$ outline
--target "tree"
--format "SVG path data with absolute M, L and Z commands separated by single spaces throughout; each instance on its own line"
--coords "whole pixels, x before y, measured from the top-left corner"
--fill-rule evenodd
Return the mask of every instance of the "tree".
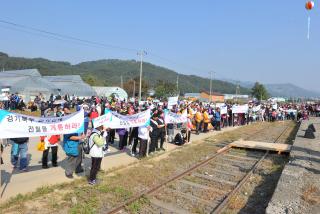
M 258 82 L 257 81 L 251 90 L 251 93 L 253 97 L 257 98 L 259 100 L 265 100 L 269 98 L 269 96 L 268 92 L 263 84 L 261 84 Z
M 160 97 L 164 98 L 176 95 L 177 94 L 178 94 L 177 90 L 176 85 L 168 82 L 166 82 L 159 80 L 155 88 L 155 96 L 160 98 Z
M 88 75 L 84 77 L 83 80 L 88 84 L 92 86 L 98 85 L 97 84 L 97 79 L 92 75 Z
M 139 95 L 139 77 L 135 77 L 134 79 L 131 79 L 124 83 L 123 85 L 123 89 L 127 92 L 129 97 L 133 96 L 133 92 L 135 92 L 135 97 Z M 143 79 L 142 80 L 142 86 L 141 88 L 142 92 L 142 96 L 146 96 L 148 92 L 149 86 L 147 82 Z
M 140 62 L 133 60 L 120 60 L 114 59 L 90 61 L 72 65 L 68 62 L 58 61 L 52 61 L 41 58 L 37 58 L 31 59 L 19 57 L 12 57 L 0 52 L 0 70 L 4 69 L 6 70 L 25 69 L 29 69 L 33 68 L 38 69 L 41 74 L 45 76 L 60 75 L 79 75 L 91 85 L 100 86 L 120 86 L 120 76 L 123 77 L 124 82 L 135 77 L 139 77 L 140 73 Z M 185 93 L 198 92 L 203 89 L 205 90 L 209 90 L 210 81 L 208 78 L 204 78 L 194 75 L 187 75 L 179 74 L 169 69 L 146 62 L 143 62 L 143 78 L 154 90 L 157 85 L 158 80 L 176 85 L 177 76 L 179 75 L 179 90 L 182 94 Z M 219 80 L 212 80 L 212 91 L 223 93 L 234 93 L 235 84 L 230 83 Z M 250 89 L 241 87 L 240 90 L 242 94 L 250 94 Z M 139 85 L 139 81 L 136 81 L 136 91 L 138 91 Z M 130 94 L 132 97 L 132 90 Z

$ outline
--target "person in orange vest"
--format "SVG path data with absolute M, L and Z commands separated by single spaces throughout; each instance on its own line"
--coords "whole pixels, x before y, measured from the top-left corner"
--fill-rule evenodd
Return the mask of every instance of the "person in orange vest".
M 208 124 L 211 122 L 209 117 L 208 110 L 205 108 L 203 111 L 203 116 L 204 130 L 203 132 L 205 133 L 208 132 Z
M 199 131 L 200 131 L 202 127 L 203 119 L 202 111 L 200 110 L 203 110 L 199 107 L 198 106 L 197 111 L 195 116 L 196 126 L 196 134 L 199 135 Z

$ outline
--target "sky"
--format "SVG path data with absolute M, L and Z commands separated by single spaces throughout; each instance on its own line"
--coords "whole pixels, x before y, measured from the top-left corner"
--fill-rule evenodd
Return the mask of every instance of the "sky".
M 52 1 L 34 0 L 23 1 L 15 0 L 2 0 L 1 5 L 0 21 L 10 22 L 90 41 L 105 45 L 94 45 L 68 39 L 63 39 L 9 25 L 0 22 L 0 51 L 7 53 L 12 56 L 32 57 L 41 57 L 59 61 L 67 61 L 75 64 L 84 61 L 102 59 L 138 59 L 137 50 L 145 50 L 148 54 L 143 57 L 145 61 L 169 68 L 184 74 L 192 74 L 204 77 L 210 77 L 210 72 L 215 72 L 215 79 L 230 79 L 242 81 L 257 81 L 265 83 L 292 83 L 307 89 L 320 91 L 319 81 L 320 77 L 320 0 L 315 1 L 315 8 L 311 11 L 306 11 L 303 0 L 260 1 L 254 0 L 229 1 L 213 0 L 134 0 L 67 0 L 56 0 Z M 307 39 L 307 22 L 309 15 L 311 20 L 310 31 L 310 40 Z

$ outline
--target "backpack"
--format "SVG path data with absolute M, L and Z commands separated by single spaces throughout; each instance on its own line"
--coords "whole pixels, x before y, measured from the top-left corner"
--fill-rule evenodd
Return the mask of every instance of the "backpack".
M 90 146 L 90 139 L 93 134 L 99 134 L 96 132 L 91 132 L 91 135 L 90 133 L 89 137 L 86 138 L 83 143 L 83 151 L 85 154 L 89 154 L 90 152 L 90 151 L 94 145 L 96 143 L 92 142 L 94 143 Z
M 78 145 L 80 144 L 76 141 L 71 140 L 67 139 L 64 139 L 63 144 L 63 150 L 65 151 L 66 155 L 75 157 L 79 156 Z
M 175 144 L 178 145 L 183 145 L 184 141 L 183 143 L 183 139 L 181 133 L 177 133 L 175 136 L 174 141 Z

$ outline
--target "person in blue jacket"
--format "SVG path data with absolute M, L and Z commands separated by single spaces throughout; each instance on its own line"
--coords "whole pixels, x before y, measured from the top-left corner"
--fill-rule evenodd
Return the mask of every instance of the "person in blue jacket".
M 217 108 L 217 109 L 214 116 L 215 116 L 215 129 L 219 131 L 221 130 L 221 119 L 220 108 Z
M 82 133 L 80 136 L 79 133 L 70 133 L 72 134 L 67 134 L 63 135 L 63 148 L 67 156 L 67 162 L 65 170 L 65 174 L 67 178 L 73 178 L 73 174 L 76 170 L 76 173 L 80 173 L 81 171 L 77 169 L 81 165 L 82 159 L 82 147 L 80 146 L 81 142 L 81 140 L 85 139 L 85 134 Z M 65 115 L 66 115 L 70 114 L 70 110 L 66 107 L 64 110 Z

